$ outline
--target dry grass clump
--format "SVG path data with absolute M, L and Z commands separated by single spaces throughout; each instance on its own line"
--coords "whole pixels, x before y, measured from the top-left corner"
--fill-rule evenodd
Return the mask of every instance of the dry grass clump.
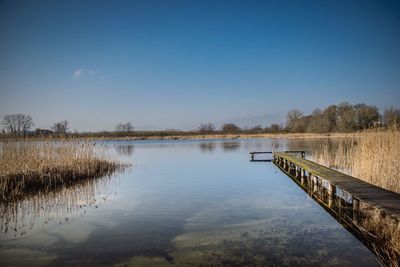
M 359 134 L 357 138 L 351 137 L 340 141 L 330 146 L 324 146 L 318 151 L 314 151 L 313 159 L 320 163 L 330 167 L 334 167 L 350 174 L 353 176 L 389 190 L 400 193 L 400 131 L 393 129 L 384 131 L 368 131 Z
M 11 201 L 22 197 L 26 194 L 33 193 L 39 191 L 48 191 L 64 185 L 69 185 L 86 179 L 102 177 L 111 175 L 115 171 L 120 170 L 125 166 L 116 161 L 108 159 L 103 151 L 95 148 L 95 144 L 85 143 L 24 143 L 12 142 L 0 145 L 0 201 Z
M 373 238 L 377 241 L 372 243 L 373 249 L 380 260 L 382 262 L 386 265 L 396 267 L 400 266 L 400 233 L 399 222 L 393 219 L 388 218 L 384 218 L 380 216 L 379 212 L 375 212 L 373 215 L 366 218 L 360 222 L 361 225 L 367 232 L 372 234 L 376 238 Z

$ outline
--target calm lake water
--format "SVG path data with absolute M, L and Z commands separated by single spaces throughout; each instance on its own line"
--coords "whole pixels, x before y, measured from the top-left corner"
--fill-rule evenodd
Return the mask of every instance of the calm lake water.
M 273 145 L 278 149 L 307 149 L 325 141 L 313 140 L 219 140 L 213 141 L 111 141 L 101 143 L 116 157 L 133 164 L 132 170 L 114 176 L 65 189 L 53 194 L 39 195 L 19 203 L 2 207 L 0 242 L 0 266 L 207 266 L 380 266 L 369 250 L 272 163 L 250 163 L 248 152 L 271 150 Z

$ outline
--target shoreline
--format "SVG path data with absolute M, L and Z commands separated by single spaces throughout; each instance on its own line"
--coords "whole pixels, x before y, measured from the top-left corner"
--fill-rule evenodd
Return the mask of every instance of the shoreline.
M 98 140 L 123 141 L 150 140 L 158 141 L 159 140 L 227 140 L 236 139 L 240 140 L 253 139 L 305 139 L 340 138 L 359 137 L 363 132 L 356 132 L 354 133 L 327 133 L 323 134 L 307 133 L 286 133 L 270 134 L 266 133 L 256 134 L 209 134 L 167 135 L 165 136 L 161 135 L 147 136 L 143 135 L 131 136 L 97 136 L 93 135 L 83 136 L 76 135 L 58 136 L 46 136 L 40 137 L 36 136 L 28 137 L 10 137 L 0 138 L 0 142 L 27 141 L 94 141 Z

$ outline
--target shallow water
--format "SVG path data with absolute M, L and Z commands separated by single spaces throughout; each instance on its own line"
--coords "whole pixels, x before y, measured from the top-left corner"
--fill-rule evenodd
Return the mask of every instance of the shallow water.
M 112 177 L 76 186 L 51 194 L 39 195 L 16 204 L 3 207 L 0 238 L 0 266 L 71 266 L 239 266 L 380 266 L 369 250 L 272 163 L 249 163 L 248 152 L 276 149 L 306 149 L 322 141 L 314 140 L 219 140 L 213 141 L 161 141 L 103 142 L 114 156 L 133 164 L 132 170 Z

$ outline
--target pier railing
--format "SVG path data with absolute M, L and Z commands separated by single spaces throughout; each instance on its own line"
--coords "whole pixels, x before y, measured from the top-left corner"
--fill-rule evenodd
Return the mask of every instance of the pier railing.
M 275 153 L 272 151 L 265 151 L 261 152 L 250 152 L 250 161 L 253 162 L 272 162 L 272 158 L 270 159 L 256 159 L 256 156 L 260 154 L 269 154 L 273 155 Z M 300 154 L 303 159 L 305 158 L 305 151 L 303 150 L 291 150 L 289 151 L 283 151 L 284 153 L 293 154 Z

